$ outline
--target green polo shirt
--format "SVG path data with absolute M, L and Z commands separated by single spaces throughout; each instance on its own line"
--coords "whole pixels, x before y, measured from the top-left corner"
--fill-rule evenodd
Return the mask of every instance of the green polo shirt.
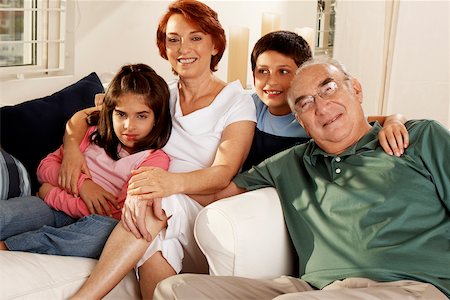
M 406 123 L 410 136 L 410 145 L 401 157 L 391 156 L 385 153 L 379 145 L 378 136 L 381 127 L 376 123 L 366 136 L 340 156 L 328 155 L 313 142 L 291 148 L 272 157 L 250 170 L 235 177 L 234 182 L 240 187 L 250 190 L 271 186 L 277 189 L 290 235 L 299 258 L 300 277 L 317 288 L 322 288 L 336 280 L 352 277 L 363 277 L 378 281 L 393 281 L 407 279 L 431 283 L 450 296 L 450 132 L 434 121 L 414 120 Z

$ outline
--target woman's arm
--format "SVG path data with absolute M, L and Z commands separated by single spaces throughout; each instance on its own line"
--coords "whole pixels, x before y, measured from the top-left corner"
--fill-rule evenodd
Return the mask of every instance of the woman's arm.
M 132 178 L 130 179 L 128 193 L 139 198 L 148 200 L 167 196 L 180 193 L 187 194 L 209 194 L 217 192 L 228 186 L 232 179 L 238 172 L 248 153 L 252 142 L 255 127 L 255 123 L 250 121 L 240 121 L 229 125 L 224 131 L 212 165 L 207 168 L 190 172 L 180 173 L 170 173 L 158 168 L 141 168 L 133 172 Z M 203 205 L 206 203 L 198 202 Z
M 138 238 L 143 237 L 148 240 L 152 239 L 146 227 L 145 217 L 147 209 L 152 209 L 155 216 L 160 219 L 164 219 L 166 217 L 161 204 L 161 197 L 179 193 L 190 194 L 211 194 L 220 191 L 229 185 L 233 177 L 237 174 L 249 152 L 252 141 L 255 128 L 255 123 L 250 121 L 240 121 L 231 124 L 225 128 L 218 148 L 212 166 L 207 168 L 191 172 L 181 173 L 171 173 L 158 168 L 141 168 L 134 172 L 132 177 L 129 182 L 129 186 L 128 193 L 130 201 L 126 200 L 122 212 L 122 222 L 127 230 L 132 232 Z M 203 197 L 196 197 L 198 202 L 204 206 L 215 200 L 214 197 L 205 196 Z
M 128 193 L 132 195 L 138 196 L 142 199 L 150 199 L 167 196 L 178 193 L 191 194 L 210 194 L 221 190 L 227 186 L 231 180 L 238 172 L 249 151 L 254 133 L 255 123 L 250 121 L 240 121 L 229 125 L 224 131 L 212 165 L 207 168 L 190 172 L 180 173 L 170 173 L 158 168 L 141 168 L 133 172 L 133 176 L 130 180 Z
M 395 114 L 388 116 L 369 116 L 368 119 L 369 122 L 378 121 L 383 127 L 379 134 L 379 140 L 380 144 L 386 153 L 393 155 L 399 156 L 404 153 L 404 149 L 408 147 L 409 143 L 409 135 L 407 130 L 404 124 L 407 120 L 403 115 L 399 114 Z
M 78 179 L 81 172 L 90 177 L 90 173 L 80 149 L 80 145 L 88 129 L 88 125 L 86 121 L 86 116 L 90 113 L 98 109 L 98 107 L 92 107 L 79 111 L 73 115 L 66 125 L 66 129 L 63 142 L 64 148 L 64 153 L 58 177 L 58 185 L 66 191 L 75 195 L 79 195 L 78 183 Z
M 226 198 L 240 194 L 246 192 L 246 189 L 240 188 L 232 181 L 231 181 L 229 185 L 227 187 L 220 191 L 216 193 L 207 195 L 199 195 L 197 194 L 193 195 L 189 195 L 189 196 L 205 206 L 210 204 L 216 201 L 221 199 Z

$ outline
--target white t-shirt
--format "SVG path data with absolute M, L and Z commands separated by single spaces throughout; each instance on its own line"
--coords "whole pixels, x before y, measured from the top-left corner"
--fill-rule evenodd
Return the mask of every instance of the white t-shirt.
M 179 102 L 178 80 L 169 84 L 170 94 L 170 109 L 173 127 L 169 141 L 163 149 L 171 158 L 169 172 L 187 172 L 212 166 L 224 129 L 229 125 L 238 121 L 249 121 L 256 122 L 256 114 L 254 102 L 249 94 L 245 93 L 239 81 L 229 83 L 216 97 L 210 105 L 184 116 Z M 173 216 L 168 220 L 168 227 L 157 235 L 136 267 L 140 266 L 156 252 L 160 250 L 164 257 L 177 273 L 183 268 L 183 272 L 207 272 L 207 264 L 205 259 L 194 239 L 193 230 L 195 219 L 202 206 L 194 200 L 183 194 L 175 194 L 168 197 L 163 198 L 162 206 L 167 215 Z
M 178 80 L 169 84 L 170 94 L 170 109 L 172 116 L 172 123 L 173 127 L 169 141 L 163 149 L 169 156 L 171 160 L 169 171 L 176 172 L 182 172 L 191 171 L 211 166 L 215 156 L 224 129 L 230 124 L 239 121 L 246 120 L 256 122 L 256 113 L 254 103 L 250 95 L 246 94 L 238 81 L 233 82 L 224 87 L 211 104 L 206 107 L 193 112 L 187 115 L 183 116 L 179 101 Z

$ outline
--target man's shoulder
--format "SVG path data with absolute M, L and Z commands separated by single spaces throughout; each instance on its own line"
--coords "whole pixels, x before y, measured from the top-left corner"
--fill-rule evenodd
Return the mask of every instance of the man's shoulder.
M 426 131 L 432 130 L 435 131 L 439 131 L 448 132 L 450 131 L 437 121 L 429 119 L 419 119 L 415 120 L 410 120 L 405 123 L 405 126 L 410 134 L 410 135 L 417 134 L 422 134 Z
M 408 131 L 410 143 L 408 147 L 410 154 L 415 151 L 411 152 L 412 149 L 421 149 L 420 152 L 421 153 L 426 149 L 430 149 L 439 144 L 441 148 L 450 146 L 450 131 L 437 121 L 433 120 L 428 120 L 424 119 L 422 120 L 411 120 L 406 122 L 405 125 Z

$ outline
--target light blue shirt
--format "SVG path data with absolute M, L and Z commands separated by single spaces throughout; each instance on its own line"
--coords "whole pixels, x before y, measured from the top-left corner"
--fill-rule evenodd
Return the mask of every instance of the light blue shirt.
M 263 103 L 256 93 L 252 94 L 252 95 L 256 108 L 257 128 L 262 131 L 273 135 L 285 137 L 294 137 L 307 138 L 309 137 L 303 128 L 298 122 L 295 117 L 292 113 L 285 115 L 281 116 L 277 116 L 270 113 L 268 106 Z

